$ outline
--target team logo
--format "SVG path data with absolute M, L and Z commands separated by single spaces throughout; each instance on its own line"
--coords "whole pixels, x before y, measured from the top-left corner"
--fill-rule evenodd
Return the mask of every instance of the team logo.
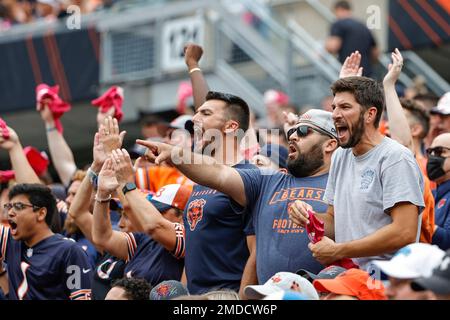
M 271 279 L 273 283 L 278 283 L 282 281 L 280 280 L 282 280 L 280 276 L 276 275 L 271 278 Z
M 197 199 L 191 202 L 190 202 L 188 207 L 187 214 L 187 218 L 190 228 L 191 231 L 194 231 L 199 221 L 202 220 L 203 216 L 203 208 L 207 202 L 203 199 Z
M 446 203 L 446 199 L 444 199 L 446 198 L 442 199 L 438 202 L 437 209 L 441 209 L 445 204 Z
M 375 171 L 371 169 L 366 169 L 368 170 L 365 170 L 361 177 L 361 184 L 360 189 L 363 190 L 367 190 L 370 185 L 373 181 L 375 176 Z
M 290 289 L 294 291 L 301 292 L 301 290 L 300 286 L 297 282 L 293 281 L 291 286 Z

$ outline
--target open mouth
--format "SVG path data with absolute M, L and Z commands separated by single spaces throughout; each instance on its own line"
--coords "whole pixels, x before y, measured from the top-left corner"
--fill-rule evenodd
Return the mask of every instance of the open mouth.
M 297 154 L 297 150 L 295 146 L 291 144 L 289 146 L 289 151 L 288 158 L 291 159 L 295 159 Z
M 348 132 L 348 127 L 346 125 L 342 124 L 335 124 L 338 135 L 339 140 L 340 139 L 344 138 L 344 137 Z
M 8 219 L 8 222 L 10 227 L 10 231 L 12 235 L 15 235 L 17 232 L 17 226 L 16 222 L 10 219 Z

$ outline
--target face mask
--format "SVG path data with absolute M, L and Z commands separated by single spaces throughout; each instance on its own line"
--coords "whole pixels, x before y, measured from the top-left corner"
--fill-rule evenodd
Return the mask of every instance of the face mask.
M 430 180 L 435 180 L 445 175 L 446 172 L 443 170 L 443 166 L 446 158 L 442 157 L 434 156 L 429 156 L 427 164 L 427 174 Z

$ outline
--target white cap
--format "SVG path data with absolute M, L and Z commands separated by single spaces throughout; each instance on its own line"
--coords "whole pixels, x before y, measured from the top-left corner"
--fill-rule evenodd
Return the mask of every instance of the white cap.
M 450 115 L 450 92 L 447 92 L 442 96 L 438 102 L 437 106 L 433 107 L 430 111 L 431 114 L 437 114 L 446 115 Z
M 279 272 L 273 276 L 263 285 L 253 285 L 245 287 L 244 292 L 246 296 L 250 299 L 261 299 L 274 293 L 286 291 L 295 291 L 305 295 L 308 299 L 313 300 L 320 300 L 317 292 L 311 283 L 306 279 L 294 273 L 288 272 Z
M 437 246 L 423 243 L 413 243 L 399 250 L 391 260 L 387 261 L 373 261 L 373 263 L 381 269 L 381 271 L 391 277 L 399 279 L 415 279 L 421 277 L 427 277 L 431 275 L 434 268 L 438 266 L 445 254 L 446 253 Z

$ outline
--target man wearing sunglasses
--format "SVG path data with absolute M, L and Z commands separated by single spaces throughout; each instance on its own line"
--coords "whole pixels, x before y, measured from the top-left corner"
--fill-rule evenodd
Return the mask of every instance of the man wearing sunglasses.
M 9 281 L 9 299 L 16 300 L 83 300 L 90 299 L 90 284 L 91 268 L 86 255 L 75 243 L 59 234 L 54 234 L 50 229 L 54 219 L 58 217 L 56 209 L 56 201 L 51 192 L 47 187 L 37 184 L 18 184 L 11 189 L 9 195 L 10 202 L 3 207 L 7 211 L 9 227 L 0 226 L 0 259 L 6 262 Z
M 445 133 L 436 137 L 433 141 L 430 148 L 427 149 L 428 159 L 427 168 L 427 172 L 430 179 L 436 182 L 437 188 L 434 193 L 435 201 L 435 228 L 432 240 L 432 244 L 436 244 L 443 250 L 450 249 L 450 165 L 450 133 Z
M 297 198 L 306 201 L 316 210 L 326 210 L 326 205 L 323 199 L 332 154 L 337 147 L 337 136 L 330 112 L 312 109 L 301 116 L 293 130 L 289 132 L 289 152 L 287 162 L 288 174 L 267 168 L 244 169 L 222 165 L 212 158 L 192 153 L 188 150 L 165 144 L 153 142 L 146 144 L 152 156 L 157 156 L 160 161 L 171 160 L 171 154 L 182 154 L 183 159 L 193 159 L 190 163 L 182 162 L 176 165 L 178 169 L 193 181 L 217 190 L 229 196 L 235 204 L 245 208 L 247 215 L 253 216 L 256 239 L 256 267 L 258 282 L 263 284 L 274 274 L 280 271 L 294 272 L 302 268 L 318 273 L 324 267 L 314 259 L 307 247 L 309 240 L 305 229 L 294 224 L 289 218 L 288 209 Z

